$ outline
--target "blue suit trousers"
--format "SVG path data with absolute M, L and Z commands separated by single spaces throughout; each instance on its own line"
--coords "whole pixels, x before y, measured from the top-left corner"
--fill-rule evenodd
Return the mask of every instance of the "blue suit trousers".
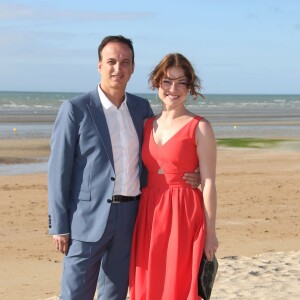
M 69 250 L 67 254 L 64 258 L 60 300 L 93 300 L 98 282 L 98 300 L 122 300 L 126 299 L 128 288 L 129 266 L 131 244 L 134 227 L 139 201 L 129 202 L 112 204 L 106 228 L 102 237 L 98 242 L 82 242 L 77 240 L 71 239 Z

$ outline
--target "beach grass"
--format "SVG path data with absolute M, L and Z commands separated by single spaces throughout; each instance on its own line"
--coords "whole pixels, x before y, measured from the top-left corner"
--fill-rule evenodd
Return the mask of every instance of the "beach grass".
M 221 138 L 217 139 L 217 145 L 220 146 L 225 147 L 246 148 L 273 148 L 277 147 L 280 143 L 286 142 L 286 140 L 280 139 L 272 139 L 252 138 Z

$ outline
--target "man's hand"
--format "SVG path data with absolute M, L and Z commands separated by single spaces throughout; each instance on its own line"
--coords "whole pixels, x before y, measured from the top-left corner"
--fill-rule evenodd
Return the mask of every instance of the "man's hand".
M 57 250 L 59 251 L 63 254 L 67 254 L 69 247 L 70 235 L 68 234 L 64 234 L 66 235 L 53 235 L 53 242 L 56 246 Z
M 199 166 L 195 171 L 194 173 L 185 173 L 183 177 L 183 178 L 186 182 L 188 184 L 195 188 L 196 188 L 200 185 L 201 181 Z

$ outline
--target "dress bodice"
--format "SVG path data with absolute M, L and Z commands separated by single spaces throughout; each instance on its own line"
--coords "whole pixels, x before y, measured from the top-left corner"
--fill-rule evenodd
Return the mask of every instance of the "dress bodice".
M 148 171 L 148 186 L 154 185 L 156 186 L 173 185 L 188 186 L 182 178 L 183 174 L 189 172 L 194 172 L 199 164 L 199 161 L 196 150 L 195 131 L 198 123 L 201 118 L 200 116 L 196 116 L 180 129 L 167 141 L 162 145 L 157 145 L 154 139 L 153 132 L 153 123 L 154 117 L 147 120 L 144 129 L 144 139 L 142 151 L 142 159 Z

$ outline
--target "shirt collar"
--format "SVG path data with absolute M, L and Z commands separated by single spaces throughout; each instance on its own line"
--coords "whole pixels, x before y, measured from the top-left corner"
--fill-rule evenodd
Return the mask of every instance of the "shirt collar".
M 100 87 L 100 83 L 98 86 L 98 92 L 100 100 L 101 103 L 104 109 L 107 110 L 111 108 L 115 108 L 117 109 L 115 105 L 109 100 Z M 119 109 L 125 109 L 123 108 L 127 107 L 127 95 L 125 92 L 125 98 L 121 105 Z

